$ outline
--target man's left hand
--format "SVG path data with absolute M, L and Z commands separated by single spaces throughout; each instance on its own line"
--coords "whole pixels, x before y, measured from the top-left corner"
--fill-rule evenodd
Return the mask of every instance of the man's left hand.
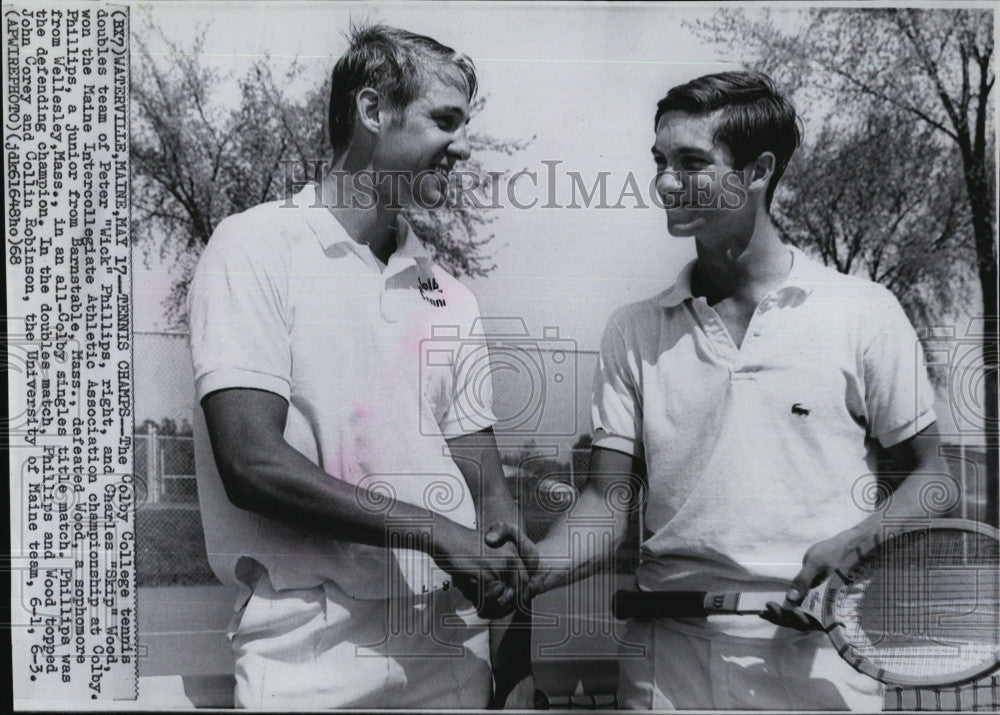
M 537 546 L 526 536 L 523 528 L 510 521 L 496 521 L 488 527 L 485 538 L 485 543 L 492 548 L 499 548 L 507 544 L 514 545 L 530 577 L 528 591 L 524 594 L 520 604 L 525 604 L 540 592 L 540 585 L 543 575 L 539 569 L 541 560 Z
M 793 628 L 800 631 L 815 630 L 818 623 L 799 608 L 809 590 L 824 581 L 833 570 L 844 558 L 857 539 L 855 530 L 847 530 L 829 539 L 817 543 L 810 547 L 803 558 L 803 566 L 793 580 L 785 595 L 785 601 L 781 604 L 770 602 L 761 616 L 766 620 L 780 626 Z

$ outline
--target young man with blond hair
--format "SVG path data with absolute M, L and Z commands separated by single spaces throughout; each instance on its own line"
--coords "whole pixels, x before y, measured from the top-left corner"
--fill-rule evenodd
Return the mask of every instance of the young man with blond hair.
M 191 343 L 199 403 L 196 450 L 199 491 L 211 564 L 221 579 L 243 587 L 229 633 L 236 664 L 236 705 L 257 708 L 483 708 L 492 689 L 487 619 L 508 613 L 527 575 L 513 547 L 486 548 L 482 534 L 483 519 L 517 519 L 492 432 L 491 394 L 470 394 L 457 355 L 479 313 L 473 294 L 437 265 L 401 214 L 404 206 L 440 206 L 447 191 L 449 171 L 471 153 L 466 128 L 477 79 L 471 60 L 430 38 L 381 25 L 353 30 L 349 49 L 333 70 L 329 115 L 334 160 L 319 184 L 227 219 L 218 226 L 199 263 L 190 291 Z M 431 361 L 421 347 L 429 341 L 439 348 Z M 448 341 L 436 334 L 437 327 L 448 328 Z

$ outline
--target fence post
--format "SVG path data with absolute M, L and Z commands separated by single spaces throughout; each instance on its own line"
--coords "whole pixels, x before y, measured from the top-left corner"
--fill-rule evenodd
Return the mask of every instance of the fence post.
M 158 503 L 160 499 L 162 487 L 162 480 L 158 472 L 157 464 L 158 460 L 157 429 L 155 425 L 150 424 L 147 433 L 147 463 L 148 495 L 150 503 Z
M 571 448 L 570 451 L 569 470 L 570 484 L 574 491 L 578 491 L 576 486 L 575 465 L 576 450 Z

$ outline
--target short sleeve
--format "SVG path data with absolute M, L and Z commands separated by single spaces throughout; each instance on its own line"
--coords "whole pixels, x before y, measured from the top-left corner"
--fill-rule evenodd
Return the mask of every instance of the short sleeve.
M 594 379 L 592 408 L 593 446 L 611 449 L 638 457 L 642 455 L 642 419 L 640 395 L 636 387 L 638 383 L 634 355 L 631 355 L 616 314 L 608 324 L 603 334 L 600 353 Z
M 864 356 L 865 384 L 865 400 L 870 432 L 884 447 L 890 447 L 912 437 L 937 420 L 934 410 L 934 392 L 929 381 L 919 339 L 899 303 L 889 291 L 878 287 L 879 298 L 864 318 L 867 323 L 868 341 Z
M 228 388 L 251 388 L 269 391 L 289 400 L 291 367 L 290 332 L 286 314 L 288 270 L 287 259 L 278 248 L 283 245 L 280 236 L 274 236 L 275 246 L 240 232 L 245 223 L 230 218 L 220 224 L 201 257 L 189 290 L 190 341 L 198 401 L 212 392 Z
M 459 333 L 453 346 L 454 350 L 453 381 L 449 403 L 438 424 L 443 436 L 450 438 L 481 431 L 496 424 L 497 419 L 493 411 L 493 397 L 492 374 L 488 345 L 484 336 L 472 334 L 480 317 L 478 302 L 469 290 L 461 286 L 454 315 L 459 321 Z

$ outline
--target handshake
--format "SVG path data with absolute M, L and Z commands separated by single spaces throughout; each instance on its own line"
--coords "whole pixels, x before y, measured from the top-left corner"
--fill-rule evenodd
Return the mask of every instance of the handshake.
M 458 526 L 452 523 L 439 530 L 434 556 L 439 565 L 452 576 L 454 583 L 468 600 L 475 604 L 480 617 L 494 619 L 501 618 L 517 610 L 526 611 L 530 601 L 541 589 L 540 559 L 537 547 L 524 533 L 523 528 L 507 521 L 496 521 L 483 532 Z

